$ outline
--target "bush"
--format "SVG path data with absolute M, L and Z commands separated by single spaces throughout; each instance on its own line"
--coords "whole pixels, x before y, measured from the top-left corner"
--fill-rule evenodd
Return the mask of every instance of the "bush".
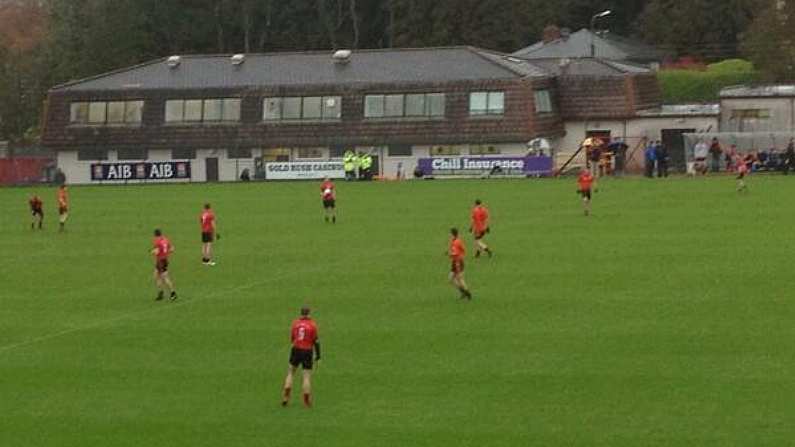
M 663 103 L 686 103 L 693 102 L 698 103 L 715 102 L 719 101 L 719 93 L 722 88 L 733 85 L 753 83 L 759 79 L 759 73 L 750 62 L 738 59 L 732 59 L 708 65 L 706 70 L 691 70 L 671 69 L 661 70 L 658 74 L 658 79 L 663 96 Z

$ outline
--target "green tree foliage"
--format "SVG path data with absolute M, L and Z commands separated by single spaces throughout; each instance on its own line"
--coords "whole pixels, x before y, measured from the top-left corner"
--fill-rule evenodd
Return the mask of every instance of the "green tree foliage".
M 705 71 L 689 70 L 663 70 L 658 73 L 658 77 L 663 95 L 663 101 L 667 103 L 689 103 L 694 102 L 698 103 L 717 102 L 719 98 L 719 93 L 722 88 L 733 85 L 753 83 L 761 76 L 751 63 L 745 60 L 733 59 L 709 65 Z
M 792 36 L 792 31 L 795 24 L 795 3 L 790 2 L 773 2 L 758 15 L 743 37 L 742 47 L 744 52 L 761 70 L 765 80 L 773 82 L 794 81 L 795 76 L 795 41 Z

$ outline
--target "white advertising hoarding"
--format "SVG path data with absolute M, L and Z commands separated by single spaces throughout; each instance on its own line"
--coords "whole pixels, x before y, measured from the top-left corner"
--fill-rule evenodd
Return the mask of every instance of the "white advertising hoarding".
M 341 178 L 345 177 L 344 167 L 342 161 L 308 161 L 306 162 L 270 162 L 265 164 L 265 176 L 266 180 L 285 180 L 308 179 Z

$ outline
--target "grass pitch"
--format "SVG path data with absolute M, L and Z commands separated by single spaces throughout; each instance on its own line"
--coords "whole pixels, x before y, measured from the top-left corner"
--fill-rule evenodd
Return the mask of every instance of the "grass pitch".
M 45 200 L 45 232 L 28 230 L 26 199 L 32 189 L 0 189 L 0 248 L 0 444 L 4 446 L 374 446 L 516 446 L 789 445 L 795 437 L 795 296 L 792 269 L 795 250 L 795 177 L 751 177 L 749 194 L 736 194 L 732 178 L 604 181 L 594 199 L 594 217 L 583 218 L 573 180 L 411 182 L 338 184 L 339 224 L 322 223 L 318 183 L 305 183 L 71 188 L 71 217 L 66 234 L 57 234 L 54 190 L 37 189 Z M 313 307 L 325 356 L 314 378 L 314 409 L 303 409 L 295 395 L 289 409 L 279 407 L 280 393 L 287 362 L 289 324 L 305 302 Z M 469 206 L 480 197 L 491 209 L 493 259 L 467 259 L 466 277 L 476 297 L 472 303 L 461 302 L 446 280 L 449 263 L 444 255 L 449 227 L 468 228 Z M 176 303 L 154 302 L 150 245 L 153 228 L 161 227 L 177 247 L 170 270 L 181 295 Z M 221 234 L 215 268 L 201 266 L 198 215 L 205 200 L 214 204 Z

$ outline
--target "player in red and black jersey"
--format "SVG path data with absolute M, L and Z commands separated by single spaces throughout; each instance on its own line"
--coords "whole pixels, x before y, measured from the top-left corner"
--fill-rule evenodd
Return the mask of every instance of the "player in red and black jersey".
M 466 253 L 465 247 L 459 236 L 458 229 L 452 228 L 450 231 L 451 236 L 448 254 L 451 260 L 451 270 L 449 276 L 450 282 L 461 292 L 461 298 L 472 299 L 472 295 L 468 287 L 465 282 L 463 275 L 464 267 L 464 260 Z
M 31 229 L 34 229 L 37 225 L 39 230 L 42 230 L 43 226 L 43 220 L 44 216 L 43 207 L 43 203 L 41 199 L 37 195 L 33 195 L 29 200 L 29 204 L 31 211 L 32 216 Z
M 216 227 L 215 215 L 211 208 L 210 204 L 206 203 L 200 216 L 202 247 L 202 262 L 204 265 L 213 266 L 217 264 L 212 259 L 212 245 L 216 238 L 221 236 L 217 234 Z
M 162 300 L 164 297 L 164 292 L 167 287 L 170 292 L 170 298 L 172 301 L 177 299 L 177 295 L 173 284 L 168 273 L 169 261 L 169 257 L 174 251 L 174 247 L 166 237 L 162 233 L 160 229 L 154 229 L 153 247 L 151 253 L 155 258 L 155 268 L 154 277 L 156 285 L 159 290 L 156 300 Z
M 336 204 L 336 198 L 335 185 L 329 178 L 325 178 L 320 188 L 322 201 L 325 214 L 324 218 L 326 222 L 336 223 L 336 212 L 335 208 Z
M 292 323 L 291 330 L 291 340 L 292 346 L 289 361 L 288 372 L 284 384 L 282 405 L 286 407 L 289 401 L 293 384 L 293 377 L 299 365 L 302 367 L 303 380 L 302 382 L 303 400 L 306 407 L 311 407 L 311 373 L 313 366 L 313 352 L 315 361 L 319 361 L 321 357 L 317 325 L 309 316 L 311 310 L 307 307 L 303 307 L 299 318 Z

